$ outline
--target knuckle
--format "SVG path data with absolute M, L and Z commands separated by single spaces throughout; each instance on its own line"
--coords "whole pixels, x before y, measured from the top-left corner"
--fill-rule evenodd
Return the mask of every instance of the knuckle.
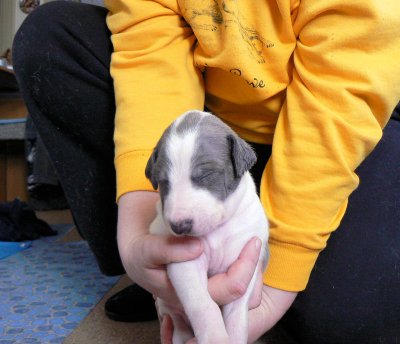
M 235 279 L 231 281 L 229 288 L 229 292 L 231 296 L 235 299 L 237 299 L 241 297 L 246 293 L 247 289 L 247 284 L 243 282 L 244 281 L 237 279 Z
M 160 243 L 159 240 L 155 240 L 154 237 L 148 237 L 142 242 L 141 247 L 141 253 L 139 259 L 142 259 L 147 267 L 152 266 L 158 265 L 159 262 L 164 260 L 165 250 L 165 249 L 160 247 Z
M 149 240 L 143 240 L 143 241 L 139 247 L 140 249 L 140 253 L 139 258 L 145 261 L 146 264 L 149 264 L 150 254 L 152 248 L 149 242 Z

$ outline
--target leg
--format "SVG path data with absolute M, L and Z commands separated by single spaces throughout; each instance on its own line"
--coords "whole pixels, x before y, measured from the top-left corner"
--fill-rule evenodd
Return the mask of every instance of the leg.
M 248 311 L 249 301 L 254 289 L 255 284 L 258 276 L 256 272 L 252 278 L 248 286 L 246 293 L 240 298 L 229 304 L 223 306 L 222 312 L 227 332 L 229 336 L 229 344 L 240 344 L 247 343 L 248 337 Z M 255 271 L 259 271 L 260 266 L 258 265 Z M 261 265 L 261 261 L 257 263 Z
M 52 2 L 37 9 L 29 15 L 16 35 L 13 50 L 14 66 L 19 84 L 30 114 L 48 151 L 54 165 L 72 211 L 78 229 L 89 244 L 94 253 L 103 272 L 112 275 L 124 273 L 117 249 L 116 232 L 115 175 L 113 160 L 113 126 L 115 110 L 113 84 L 109 72 L 110 57 L 112 50 L 110 35 L 105 23 L 106 9 L 100 7 L 67 2 Z
M 190 339 L 194 337 L 194 335 L 191 328 L 185 321 L 181 316 L 172 315 L 172 316 L 174 327 L 172 342 L 174 344 L 186 344 Z
M 171 318 L 173 325 L 173 329 L 172 344 L 184 344 L 194 337 L 194 335 L 188 320 L 180 304 L 169 304 L 163 300 L 157 297 L 156 303 L 159 319 L 162 319 L 166 314 Z
M 220 309 L 217 304 L 213 301 L 208 292 L 207 285 L 207 263 L 204 254 L 195 260 L 178 263 L 172 263 L 167 266 L 168 275 L 172 283 L 184 309 L 186 314 L 189 319 L 198 343 L 201 344 L 215 344 L 213 343 L 226 344 L 230 342 L 227 334 Z
M 311 344 L 316 343 L 383 343 L 392 344 L 400 342 L 400 241 L 400 121 L 391 120 L 384 131 L 383 138 L 371 155 L 364 161 L 357 171 L 361 181 L 358 189 L 351 195 L 347 212 L 338 230 L 330 238 L 327 247 L 321 254 L 313 271 L 306 291 L 300 294 L 292 307 L 277 327 L 289 334 L 299 343 Z

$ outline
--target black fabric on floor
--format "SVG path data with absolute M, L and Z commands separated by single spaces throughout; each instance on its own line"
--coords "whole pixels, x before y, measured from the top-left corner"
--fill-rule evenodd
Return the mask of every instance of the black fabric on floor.
M 2 203 L 0 205 L 0 241 L 6 241 L 15 242 L 27 240 L 35 240 L 42 236 L 48 236 L 55 235 L 58 233 L 50 227 L 45 221 L 37 218 L 35 213 L 29 207 L 25 202 L 15 199 L 14 201 Z

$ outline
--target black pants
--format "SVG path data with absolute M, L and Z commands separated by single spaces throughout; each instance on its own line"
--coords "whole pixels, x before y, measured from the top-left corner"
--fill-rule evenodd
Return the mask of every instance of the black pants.
M 67 2 L 52 2 L 37 9 L 28 17 L 17 34 L 14 43 L 14 68 L 29 111 L 48 150 L 68 199 L 77 227 L 92 249 L 104 274 L 114 275 L 124 273 L 118 254 L 116 240 L 116 222 L 114 152 L 113 137 L 115 108 L 113 85 L 109 72 L 111 49 L 110 34 L 105 23 L 106 9 L 98 7 Z M 383 138 L 375 150 L 357 170 L 361 182 L 360 187 L 351 195 L 348 210 L 339 228 L 331 237 L 326 248 L 321 254 L 313 271 L 306 291 L 300 294 L 291 309 L 277 326 L 280 331 L 284 331 L 293 342 L 306 344 L 347 343 L 400 343 L 400 122 L 391 120 L 385 129 Z M 262 170 L 270 153 L 270 147 L 255 145 L 260 161 L 252 171 L 256 179 L 260 178 Z

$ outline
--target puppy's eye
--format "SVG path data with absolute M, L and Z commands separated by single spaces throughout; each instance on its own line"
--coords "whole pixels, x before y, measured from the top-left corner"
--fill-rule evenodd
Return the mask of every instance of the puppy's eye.
M 194 183 L 196 184 L 200 184 L 209 182 L 215 180 L 221 172 L 219 171 L 208 171 L 201 174 L 192 176 L 191 178 Z

